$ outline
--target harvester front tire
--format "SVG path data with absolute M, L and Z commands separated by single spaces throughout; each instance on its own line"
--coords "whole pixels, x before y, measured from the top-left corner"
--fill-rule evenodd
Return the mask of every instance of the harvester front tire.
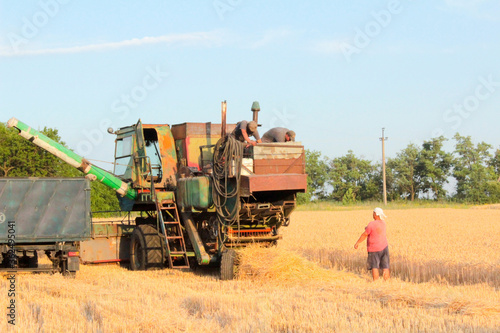
M 150 225 L 139 225 L 134 230 L 131 237 L 130 248 L 130 268 L 135 271 L 142 270 L 151 270 L 163 268 L 164 256 L 164 248 L 161 236 L 155 228 Z
M 227 249 L 222 253 L 221 262 L 220 272 L 221 274 L 221 280 L 231 280 L 235 278 L 236 270 L 236 257 L 237 259 L 236 251 L 233 249 Z

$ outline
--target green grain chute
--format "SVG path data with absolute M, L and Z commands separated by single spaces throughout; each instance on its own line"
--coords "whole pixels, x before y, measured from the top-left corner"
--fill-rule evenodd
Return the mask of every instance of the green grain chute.
M 15 118 L 12 118 L 8 121 L 7 126 L 16 128 L 21 136 L 43 149 L 47 151 L 86 174 L 91 175 L 89 178 L 100 181 L 105 185 L 115 190 L 120 196 L 135 200 L 137 197 L 137 193 L 135 189 L 130 188 L 128 184 L 124 182 L 112 174 L 95 166 L 80 156 L 69 149 L 49 138 L 43 134 L 33 129 L 29 126 Z

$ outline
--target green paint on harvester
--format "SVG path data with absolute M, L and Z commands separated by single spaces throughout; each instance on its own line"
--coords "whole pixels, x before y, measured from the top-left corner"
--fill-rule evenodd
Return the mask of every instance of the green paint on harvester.
M 178 180 L 177 187 L 177 198 L 179 203 L 181 207 L 189 209 L 193 208 L 201 210 L 207 209 L 213 205 L 211 180 L 210 177 L 204 176 L 200 176 L 198 177 L 182 178 Z

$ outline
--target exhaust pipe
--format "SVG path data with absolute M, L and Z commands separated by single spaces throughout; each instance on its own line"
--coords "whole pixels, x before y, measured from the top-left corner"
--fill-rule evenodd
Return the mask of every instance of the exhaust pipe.
M 222 119 L 221 124 L 221 138 L 224 138 L 226 135 L 226 122 L 227 106 L 227 102 L 225 101 L 224 100 L 221 104 Z
M 254 101 L 252 105 L 251 110 L 253 113 L 253 121 L 255 121 L 258 125 L 258 113 L 260 110 L 260 106 L 258 101 Z

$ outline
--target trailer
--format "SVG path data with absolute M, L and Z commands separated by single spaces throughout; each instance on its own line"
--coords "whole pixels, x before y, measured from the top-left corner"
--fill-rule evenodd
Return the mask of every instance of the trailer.
M 82 178 L 0 178 L 0 270 L 7 271 L 29 271 L 38 272 L 45 271 L 60 272 L 65 275 L 74 275 L 79 270 L 80 258 L 80 243 L 90 239 L 91 231 L 90 206 L 90 188 L 89 180 Z M 38 256 L 39 252 L 45 253 L 52 263 L 52 267 L 38 268 Z

